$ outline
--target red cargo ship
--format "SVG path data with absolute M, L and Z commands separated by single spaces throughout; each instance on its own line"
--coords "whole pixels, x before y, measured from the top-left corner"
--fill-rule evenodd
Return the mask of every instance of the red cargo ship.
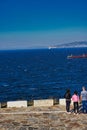
M 79 55 L 74 55 L 70 54 L 72 55 L 67 56 L 67 59 L 78 58 L 87 58 L 87 54 Z

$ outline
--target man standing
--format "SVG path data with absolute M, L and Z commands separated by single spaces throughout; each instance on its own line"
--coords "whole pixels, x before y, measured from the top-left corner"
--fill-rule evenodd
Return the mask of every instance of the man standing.
M 82 112 L 85 113 L 86 112 L 87 114 L 87 92 L 84 86 L 82 88 L 81 95 L 82 107 Z

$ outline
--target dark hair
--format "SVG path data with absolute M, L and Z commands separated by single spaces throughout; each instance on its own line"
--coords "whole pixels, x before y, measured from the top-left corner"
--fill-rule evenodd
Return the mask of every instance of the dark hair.
M 70 93 L 70 89 L 67 89 L 67 93 Z
M 77 95 L 79 93 L 77 91 L 73 91 L 75 92 L 73 93 Z
M 69 99 L 71 99 L 70 89 L 67 89 L 65 94 L 64 97 L 64 98 Z

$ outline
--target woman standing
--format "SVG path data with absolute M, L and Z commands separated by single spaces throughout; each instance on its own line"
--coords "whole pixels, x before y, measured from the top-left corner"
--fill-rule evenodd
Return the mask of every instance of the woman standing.
M 66 102 L 66 110 L 69 114 L 70 113 L 70 109 L 71 97 L 70 91 L 69 88 L 66 92 L 64 98 L 65 96 Z

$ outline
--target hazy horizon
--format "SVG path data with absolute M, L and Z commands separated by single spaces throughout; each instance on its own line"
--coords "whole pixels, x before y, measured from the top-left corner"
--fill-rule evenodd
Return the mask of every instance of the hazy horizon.
M 59 0 L 34 0 L 30 1 L 26 0 L 14 0 L 16 1 L 8 0 L 3 0 L 5 1 L 0 1 L 0 46 L 0 50 L 17 49 L 24 49 L 41 48 L 45 48 L 51 45 L 61 44 L 66 43 L 77 41 L 87 41 L 87 9 L 86 4 L 87 6 L 87 1 L 85 0 Z

